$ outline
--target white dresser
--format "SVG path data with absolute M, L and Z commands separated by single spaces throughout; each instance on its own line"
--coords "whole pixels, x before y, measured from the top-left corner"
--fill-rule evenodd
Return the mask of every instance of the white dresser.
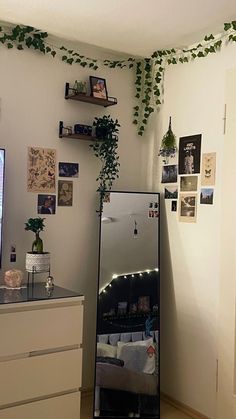
M 82 372 L 82 350 L 83 308 L 84 297 L 59 287 L 55 287 L 52 293 L 48 293 L 42 284 L 35 284 L 33 288 L 12 291 L 0 289 L 0 419 L 80 419 L 80 392 Z

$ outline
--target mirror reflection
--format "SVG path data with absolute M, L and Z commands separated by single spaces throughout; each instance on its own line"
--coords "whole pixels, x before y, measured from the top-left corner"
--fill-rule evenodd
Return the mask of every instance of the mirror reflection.
M 101 221 L 100 248 L 99 287 L 97 319 L 97 337 L 95 385 L 94 416 L 105 417 L 152 417 L 159 418 L 159 274 L 159 193 L 110 192 L 105 199 Z

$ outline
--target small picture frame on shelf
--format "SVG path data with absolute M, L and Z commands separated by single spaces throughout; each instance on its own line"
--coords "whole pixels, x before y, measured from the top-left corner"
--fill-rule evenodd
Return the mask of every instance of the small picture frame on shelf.
M 102 78 L 94 76 L 90 76 L 90 82 L 91 92 L 91 96 L 95 98 L 106 99 L 107 101 L 108 97 L 108 96 L 106 84 L 106 80 Z

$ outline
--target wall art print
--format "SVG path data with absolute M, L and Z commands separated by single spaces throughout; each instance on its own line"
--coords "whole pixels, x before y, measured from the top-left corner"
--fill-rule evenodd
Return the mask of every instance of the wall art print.
M 79 164 L 77 163 L 59 162 L 59 177 L 71 177 L 78 178 L 79 176 Z
M 200 198 L 200 204 L 208 204 L 212 205 L 213 203 L 214 189 L 212 188 L 203 188 L 201 189 Z
M 39 194 L 38 197 L 38 214 L 50 215 L 55 214 L 56 210 L 56 195 L 49 195 Z
M 215 184 L 216 161 L 216 154 L 215 152 L 213 153 L 204 153 L 202 156 L 202 161 L 201 180 L 201 185 L 204 186 L 214 186 Z
M 36 192 L 51 193 L 55 192 L 56 188 L 56 149 L 51 149 L 36 147 L 32 147 L 28 147 L 27 172 L 27 188 L 28 192 Z
M 72 206 L 73 202 L 73 182 L 71 181 L 59 180 L 58 183 L 58 206 Z
M 183 192 L 197 191 L 198 181 L 198 176 L 180 176 L 180 191 Z
M 179 166 L 175 165 L 166 165 L 162 167 L 162 183 L 176 183 L 177 181 L 177 173 L 178 169 L 176 168 Z
M 173 200 L 172 202 L 171 200 L 171 211 L 173 212 L 177 212 L 177 201 Z
M 196 222 L 197 208 L 197 194 L 180 194 L 180 201 L 179 205 L 180 207 L 180 211 L 179 220 L 183 222 L 186 222 L 191 223 Z
M 164 199 L 177 199 L 178 197 L 178 190 L 177 186 L 169 186 L 171 187 L 167 186 L 169 187 L 165 187 L 164 192 Z
M 189 136 L 181 137 L 179 143 L 179 174 L 193 174 L 200 173 L 201 153 L 201 134 Z

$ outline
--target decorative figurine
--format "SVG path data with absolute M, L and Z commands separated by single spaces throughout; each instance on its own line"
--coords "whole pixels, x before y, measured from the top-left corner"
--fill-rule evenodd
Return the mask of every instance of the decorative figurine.
M 47 290 L 53 289 L 54 287 L 54 278 L 50 275 L 49 275 L 46 280 L 45 287 Z

